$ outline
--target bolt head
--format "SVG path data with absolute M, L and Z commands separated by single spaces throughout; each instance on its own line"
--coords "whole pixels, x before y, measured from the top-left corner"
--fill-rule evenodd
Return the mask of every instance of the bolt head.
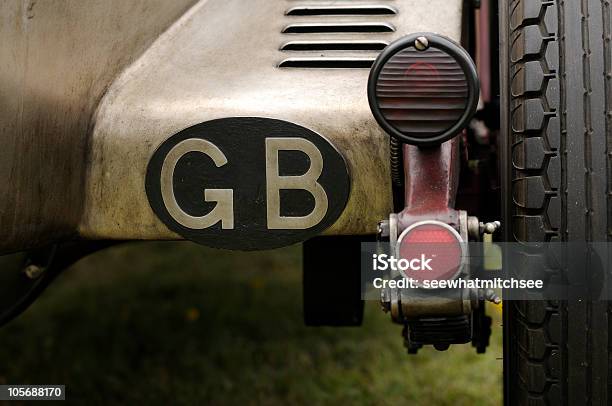
M 424 51 L 425 50 L 429 47 L 429 43 L 427 38 L 423 36 L 419 37 L 415 40 L 415 48 L 420 51 Z
M 30 264 L 23 270 L 26 275 L 28 278 L 33 280 L 39 278 L 42 274 L 44 270 L 45 269 L 37 265 L 31 264 Z

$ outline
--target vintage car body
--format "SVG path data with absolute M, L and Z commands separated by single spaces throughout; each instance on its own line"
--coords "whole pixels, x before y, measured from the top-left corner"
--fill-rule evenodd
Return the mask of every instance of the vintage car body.
M 412 355 L 428 344 L 443 352 L 452 345 L 469 343 L 482 354 L 490 343 L 492 319 L 486 315 L 486 303 L 503 304 L 505 404 L 610 404 L 612 383 L 610 362 L 611 306 L 601 292 L 610 292 L 606 258 L 590 245 L 612 240 L 611 178 L 612 12 L 609 0 L 128 0 L 4 0 L 0 4 L 0 282 L 0 327 L 25 310 L 63 270 L 87 255 L 124 241 L 185 239 L 217 248 L 257 250 L 302 243 L 303 315 L 307 326 L 358 326 L 363 320 L 365 300 L 376 300 L 401 329 L 405 347 Z M 546 286 L 541 292 L 521 288 L 514 297 L 503 283 L 516 277 Z M 428 278 L 455 284 L 422 286 L 415 259 L 432 264 Z M 405 270 L 376 268 L 380 254 L 410 264 Z M 548 244 L 580 243 L 581 249 L 548 249 Z M 492 247 L 500 239 L 512 245 Z M 390 284 L 374 285 L 377 278 Z
M 0 252 L 7 253 L 74 238 L 99 240 L 160 239 L 181 239 L 156 217 L 147 200 L 144 182 L 147 164 L 156 147 L 173 134 L 194 124 L 218 118 L 250 116 L 279 119 L 299 124 L 327 138 L 346 158 L 351 178 L 351 194 L 345 211 L 326 234 L 367 234 L 376 232 L 377 222 L 392 211 L 388 157 L 388 138 L 376 123 L 368 105 L 366 89 L 370 65 L 379 51 L 354 49 L 384 45 L 407 34 L 422 31 L 440 33 L 459 42 L 461 38 L 462 0 L 309 1 L 227 0 L 130 1 L 96 0 L 61 2 L 11 1 L 0 3 L 0 34 L 4 43 L 0 50 L 0 140 L 0 193 Z M 315 4 L 319 7 L 380 7 L 393 10 L 393 14 L 333 15 L 287 15 L 288 10 Z M 331 27 L 346 25 L 358 26 L 354 33 L 286 33 L 282 31 L 310 31 L 309 24 Z M 334 50 L 308 50 L 332 43 Z M 287 43 L 298 50 L 282 50 Z

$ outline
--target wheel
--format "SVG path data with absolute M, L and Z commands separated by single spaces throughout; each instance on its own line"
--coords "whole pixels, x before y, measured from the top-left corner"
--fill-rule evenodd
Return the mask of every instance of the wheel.
M 364 237 L 356 236 L 324 236 L 312 238 L 303 243 L 303 311 L 305 326 L 360 326 L 363 320 L 364 304 L 361 295 L 361 242 Z
M 610 197 L 612 161 L 608 152 L 612 145 L 612 126 L 610 108 L 612 64 L 610 0 L 503 0 L 500 4 L 501 109 L 503 142 L 504 221 L 507 241 L 608 241 L 612 224 Z M 504 364 L 506 405 L 605 405 L 611 403 L 610 318 L 611 307 L 608 302 L 570 301 L 510 301 L 504 303 Z M 587 278 L 589 270 L 586 264 L 582 277 Z M 551 275 L 560 270 L 551 269 Z

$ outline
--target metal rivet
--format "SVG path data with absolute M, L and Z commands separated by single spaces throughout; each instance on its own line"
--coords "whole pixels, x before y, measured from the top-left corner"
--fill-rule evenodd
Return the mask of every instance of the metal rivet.
M 415 40 L 415 46 L 417 50 L 422 51 L 426 50 L 429 46 L 429 43 L 427 38 L 423 36 L 419 37 Z
M 33 280 L 39 278 L 42 274 L 44 272 L 44 268 L 34 264 L 31 264 L 26 267 L 23 271 L 26 275 L 28 278 Z

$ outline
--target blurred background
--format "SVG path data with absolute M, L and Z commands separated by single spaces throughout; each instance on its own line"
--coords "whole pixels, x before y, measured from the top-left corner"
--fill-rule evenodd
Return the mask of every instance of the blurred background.
M 487 311 L 494 318 L 491 345 L 485 355 L 477 355 L 471 345 L 454 346 L 444 353 L 426 347 L 416 356 L 406 354 L 401 337 L 401 326 L 393 325 L 376 302 L 367 303 L 364 325 L 359 328 L 306 328 L 302 324 L 301 247 L 297 246 L 267 252 L 243 253 L 209 249 L 186 242 L 156 242 L 119 245 L 83 259 L 61 275 L 29 310 L 0 330 L 0 384 L 66 384 L 67 400 L 77 403 L 112 404 L 228 404 L 297 405 L 330 404 L 499 405 L 502 401 L 501 308 L 490 306 Z

